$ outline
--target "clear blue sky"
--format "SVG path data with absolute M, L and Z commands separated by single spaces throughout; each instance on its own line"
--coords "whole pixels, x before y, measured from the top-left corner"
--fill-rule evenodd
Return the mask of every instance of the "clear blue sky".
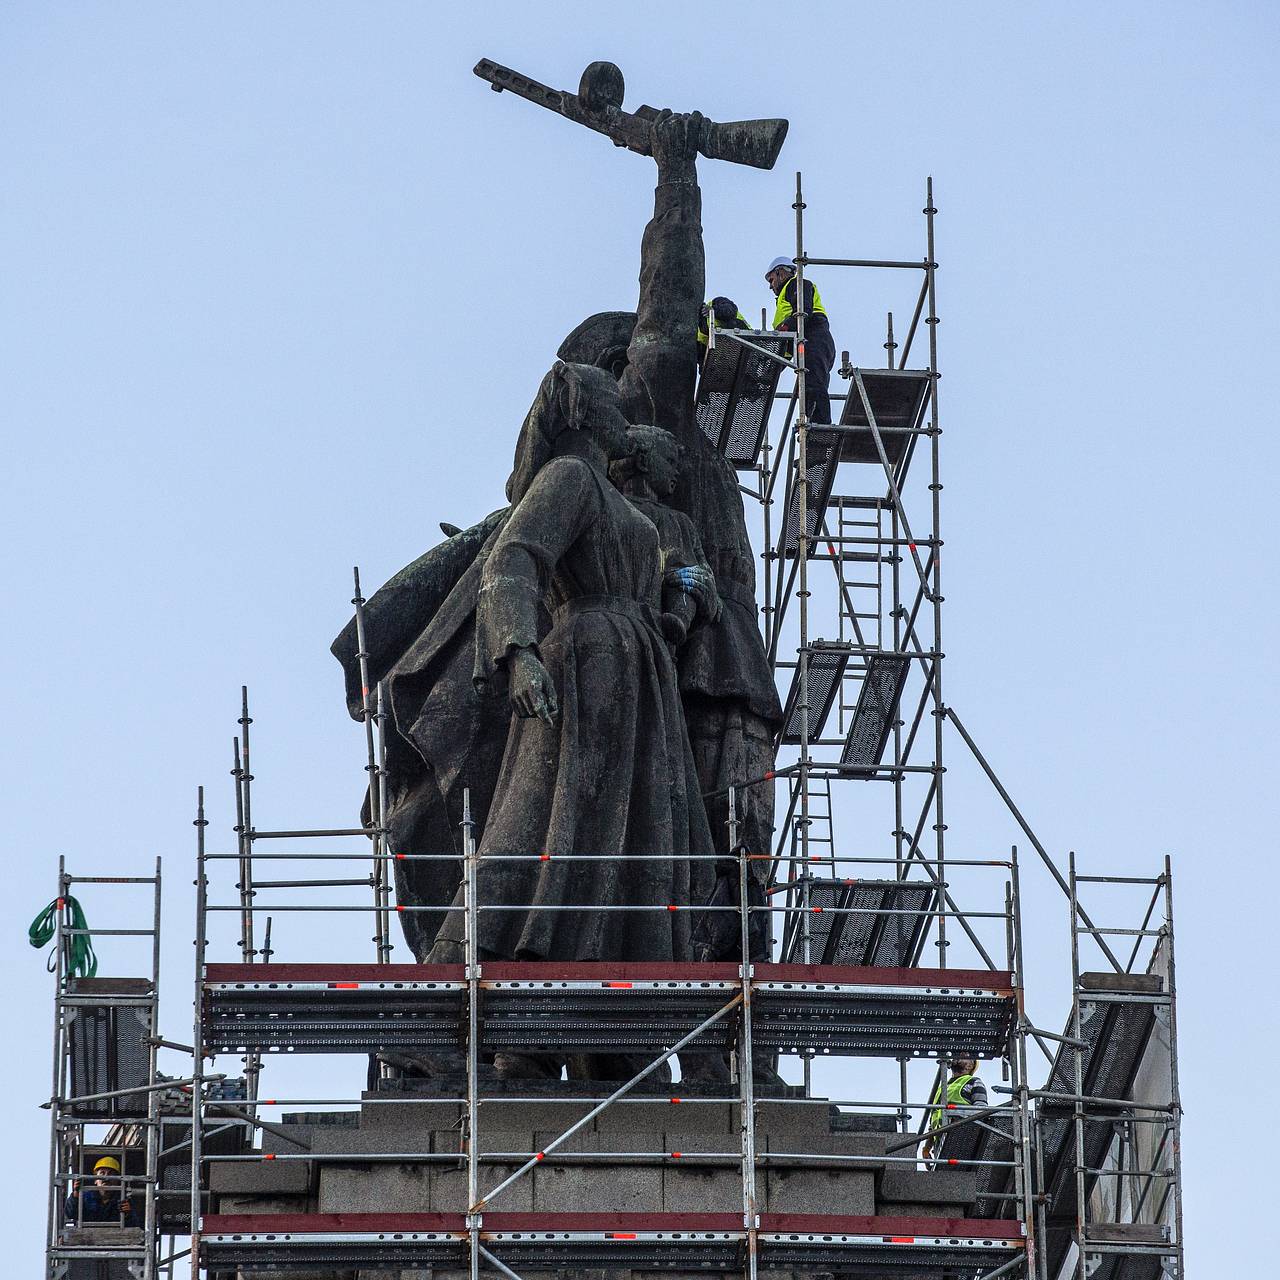
M 1146 871 L 1176 857 L 1189 1251 L 1197 1274 L 1258 1274 L 1275 1179 L 1269 1136 L 1243 1136 L 1275 1089 L 1272 774 L 1276 717 L 1275 411 L 1276 17 L 1272 4 L 842 4 L 694 6 L 524 5 L 345 4 L 8 3 L 0 17 L 0 374 L 9 728 L 2 742 L 9 877 L 3 939 L 11 990 L 4 1204 L 30 1227 L 10 1241 L 14 1275 L 39 1269 L 51 986 L 24 940 L 26 922 L 52 895 L 58 853 L 83 873 L 137 873 L 159 852 L 167 860 L 165 1033 L 183 1040 L 190 1026 L 191 814 L 196 783 L 210 787 L 214 846 L 229 847 L 229 748 L 241 682 L 255 695 L 259 822 L 347 823 L 362 785 L 362 737 L 345 715 L 329 641 L 346 618 L 352 563 L 375 585 L 435 541 L 438 519 L 465 524 L 499 504 L 515 432 L 560 336 L 591 310 L 633 305 L 639 236 L 651 199 L 652 165 L 527 104 L 490 94 L 470 70 L 485 55 L 571 88 L 587 60 L 609 57 L 626 70 L 630 103 L 698 107 L 720 119 L 786 114 L 792 131 L 776 172 L 703 168 L 711 287 L 758 311 L 764 263 L 791 245 L 790 184 L 804 169 L 814 249 L 844 256 L 917 256 L 924 177 L 936 179 L 944 426 L 948 700 L 961 712 L 1053 852 L 1076 848 L 1093 870 Z M 1065 905 L 1040 871 L 1027 868 L 1034 1015 L 1052 1029 L 1064 1018 Z M 839 343 L 866 364 L 879 359 L 880 284 L 823 279 Z M 956 768 L 952 839 L 1002 849 L 1015 835 L 969 773 Z

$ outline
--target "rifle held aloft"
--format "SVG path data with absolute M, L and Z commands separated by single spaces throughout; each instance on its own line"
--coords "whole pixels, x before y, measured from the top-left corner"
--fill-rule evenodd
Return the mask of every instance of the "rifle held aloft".
M 625 86 L 622 73 L 614 63 L 594 62 L 583 73 L 578 94 L 553 89 L 500 64 L 483 58 L 474 69 L 475 74 L 488 82 L 496 92 L 509 91 L 609 137 L 617 145 L 645 155 L 651 155 L 651 124 L 660 112 L 646 105 L 631 113 L 621 109 Z M 772 169 L 787 133 L 788 121 L 782 118 L 718 123 L 704 118 L 697 148 L 703 156 L 764 169 Z

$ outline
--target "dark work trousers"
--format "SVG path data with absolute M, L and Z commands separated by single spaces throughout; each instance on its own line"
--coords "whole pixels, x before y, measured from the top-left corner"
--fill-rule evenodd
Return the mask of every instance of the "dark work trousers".
M 824 318 L 816 315 L 806 318 L 805 359 L 806 389 L 806 412 L 810 422 L 828 424 L 832 422 L 829 383 L 831 371 L 835 361 L 835 346 L 829 325 Z

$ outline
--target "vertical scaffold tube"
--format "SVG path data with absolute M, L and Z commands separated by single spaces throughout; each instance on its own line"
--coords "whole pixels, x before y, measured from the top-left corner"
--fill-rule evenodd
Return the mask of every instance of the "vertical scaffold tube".
M 373 938 L 376 960 L 380 963 L 387 961 L 389 949 L 389 930 L 383 900 L 386 874 L 385 851 L 383 837 L 383 789 L 379 753 L 382 708 L 380 685 L 376 709 L 370 682 L 364 611 L 365 600 L 361 590 L 359 567 L 353 568 L 354 592 L 351 602 L 355 610 L 357 660 L 361 684 L 361 718 L 365 733 L 368 813 L 368 824 L 372 839 L 372 860 L 371 885 L 373 890 L 375 934 Z
M 1069 851 L 1069 885 L 1071 912 L 1072 1014 L 1074 1074 L 1073 1131 L 1075 1206 L 1075 1235 L 1077 1250 L 1075 1273 L 1078 1280 L 1086 1280 L 1088 1273 L 1085 1257 L 1086 1213 L 1085 1190 L 1085 1120 L 1083 1098 L 1083 1048 L 1080 988 L 1080 969 L 1078 913 L 1078 888 L 1075 851 Z
M 192 1280 L 198 1280 L 199 1272 L 202 1158 L 202 1137 L 204 1070 L 202 1011 L 203 984 L 206 950 L 207 893 L 205 851 L 205 830 L 207 826 L 204 804 L 204 787 L 199 787 L 197 793 L 197 815 L 194 824 L 197 830 L 196 868 L 195 963 L 193 1014 L 193 1079 L 191 1089 L 190 1256 Z
M 373 877 L 378 920 L 377 933 L 380 940 L 378 947 L 378 963 L 389 963 L 393 944 L 390 937 L 391 905 L 389 846 L 387 835 L 387 763 L 386 704 L 383 681 L 377 684 L 375 718 L 378 764 L 377 777 L 376 806 L 373 811 L 378 831 L 375 841 L 376 856 Z
M 240 825 L 240 898 L 242 909 L 242 958 L 245 963 L 252 963 L 256 954 L 254 945 L 252 844 L 253 838 L 251 801 L 253 780 L 250 761 L 250 717 L 247 685 L 242 687 L 241 715 L 238 722 L 241 728 L 238 750 L 236 779 L 237 785 L 237 812 Z
M 1183 1231 L 1181 1153 L 1181 1120 L 1182 1114 L 1178 1057 L 1175 956 L 1171 859 L 1166 854 L 1164 866 L 1165 924 L 1165 941 L 1167 945 L 1167 992 L 1169 1000 L 1170 1077 L 1172 1116 L 1172 1153 L 1174 1230 L 1179 1277 L 1183 1272 Z
M 808 435 L 804 287 L 803 195 L 801 173 L 797 172 L 794 204 L 796 245 L 795 302 L 796 338 L 795 345 L 797 413 L 796 426 L 797 557 L 799 630 L 798 669 L 798 698 L 800 749 L 796 784 L 800 790 L 800 850 L 802 881 L 803 963 L 810 963 L 810 880 L 809 839 L 810 727 L 809 712 L 808 557 L 809 553 L 807 439 Z M 811 1092 L 811 1060 L 807 1051 L 803 1057 L 804 1091 L 806 1098 Z
M 159 1146 L 159 1091 L 156 1087 L 158 1070 L 160 947 L 162 892 L 162 860 L 157 855 L 155 865 L 152 935 L 152 970 L 149 1041 L 148 1046 L 148 1097 L 145 1157 L 146 1178 L 143 1223 L 143 1236 L 146 1247 L 144 1261 L 143 1280 L 156 1280 L 158 1243 L 156 1227 L 157 1209 L 157 1177 Z
M 932 581 L 926 588 L 932 596 L 934 653 L 932 691 L 935 735 L 934 762 L 936 784 L 935 801 L 935 844 L 938 880 L 945 881 L 945 818 L 943 776 L 944 769 L 943 744 L 945 713 L 941 665 L 943 648 L 942 625 L 942 593 L 940 573 L 941 532 L 940 527 L 940 424 L 939 419 L 936 284 L 934 204 L 932 176 L 927 179 L 926 224 L 927 329 L 929 338 L 930 400 L 930 425 L 931 551 Z M 937 919 L 939 967 L 947 968 L 946 914 L 940 909 Z
M 59 1241 L 62 1213 L 62 1196 L 59 1176 L 61 1167 L 62 1135 L 59 1121 L 62 1107 L 65 1051 L 64 1046 L 64 1020 L 62 996 L 66 970 L 64 961 L 66 940 L 64 933 L 68 884 L 65 868 L 65 856 L 59 855 L 57 889 L 54 902 L 54 1005 L 55 1015 L 50 1116 L 49 1200 L 47 1214 L 46 1278 L 52 1280 L 53 1274 L 52 1250 Z M 71 1194 L 74 1183 L 67 1182 L 67 1195 Z
M 758 1215 L 755 1170 L 754 1055 L 752 1031 L 752 988 L 753 968 L 750 956 L 750 882 L 749 851 L 739 838 L 737 788 L 731 787 L 728 793 L 728 836 L 730 849 L 738 861 L 741 961 L 740 970 L 742 997 L 738 1060 L 739 1082 L 743 1221 L 747 1239 L 745 1280 L 758 1280 Z
M 1016 1017 L 1013 1029 L 1013 1083 L 1016 1102 L 1017 1150 L 1017 1184 L 1014 1189 L 1020 1196 L 1022 1217 L 1025 1225 L 1026 1275 L 1032 1280 L 1037 1276 L 1037 1257 L 1041 1240 L 1036 1229 L 1035 1179 L 1033 1175 L 1033 1148 L 1026 1045 L 1028 1026 L 1025 1010 L 1025 980 L 1021 918 L 1021 895 L 1017 845 L 1011 847 L 1009 914 L 1010 967 L 1013 972 L 1016 994 Z
M 479 1027 L 478 892 L 477 859 L 469 787 L 463 793 L 463 819 L 465 942 L 468 1029 L 467 1036 L 467 1226 L 469 1241 L 470 1280 L 479 1280 L 481 1214 L 477 1210 L 479 1195 L 478 1171 L 479 1155 L 478 1124 L 479 1096 L 479 1058 L 478 1031 Z
M 241 828 L 239 840 L 240 896 L 242 921 L 241 958 L 246 963 L 253 963 L 256 957 L 253 903 L 255 897 L 253 867 L 252 784 L 254 780 L 251 768 L 250 727 L 253 721 L 250 712 L 247 686 L 242 686 L 241 716 L 238 722 L 241 729 L 238 747 L 237 808 Z M 244 1057 L 247 1099 L 251 1105 L 258 1096 L 261 1057 L 254 1051 Z M 256 1110 L 250 1105 L 250 1113 L 256 1115 Z

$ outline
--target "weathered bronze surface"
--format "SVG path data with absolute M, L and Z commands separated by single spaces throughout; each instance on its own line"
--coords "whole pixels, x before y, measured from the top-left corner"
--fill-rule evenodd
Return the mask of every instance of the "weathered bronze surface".
M 738 954 L 740 940 L 695 909 L 728 891 L 714 864 L 685 856 L 729 851 L 726 786 L 739 786 L 739 839 L 757 854 L 771 851 L 773 739 L 782 715 L 756 620 L 754 559 L 734 470 L 696 427 L 693 411 L 705 270 L 696 156 L 720 154 L 707 142 L 714 132 L 771 124 L 772 165 L 786 122 L 711 127 L 701 115 L 621 111 L 622 76 L 612 64 L 592 64 L 576 98 L 518 78 L 522 94 L 655 159 L 658 171 L 653 215 L 642 235 L 638 309 L 596 313 L 566 337 L 520 432 L 507 492 L 511 505 L 448 537 L 390 580 L 364 607 L 371 679 L 386 681 L 394 723 L 389 736 L 389 841 L 392 851 L 460 853 L 463 789 L 469 789 L 480 850 L 480 900 L 523 909 L 481 913 L 480 942 L 486 957 L 626 960 L 709 958 Z M 397 900 L 443 910 L 400 914 L 417 958 L 458 958 L 461 930 L 457 862 L 397 863 Z M 357 717 L 362 702 L 353 623 L 332 645 L 346 673 L 348 709 Z M 585 859 L 576 854 L 665 854 L 636 862 Z M 480 64 L 496 87 L 516 88 L 507 69 Z M 529 864 L 497 859 L 513 853 L 553 856 Z M 747 143 L 727 159 L 759 163 Z M 642 913 L 600 910 L 619 905 L 648 906 Z

